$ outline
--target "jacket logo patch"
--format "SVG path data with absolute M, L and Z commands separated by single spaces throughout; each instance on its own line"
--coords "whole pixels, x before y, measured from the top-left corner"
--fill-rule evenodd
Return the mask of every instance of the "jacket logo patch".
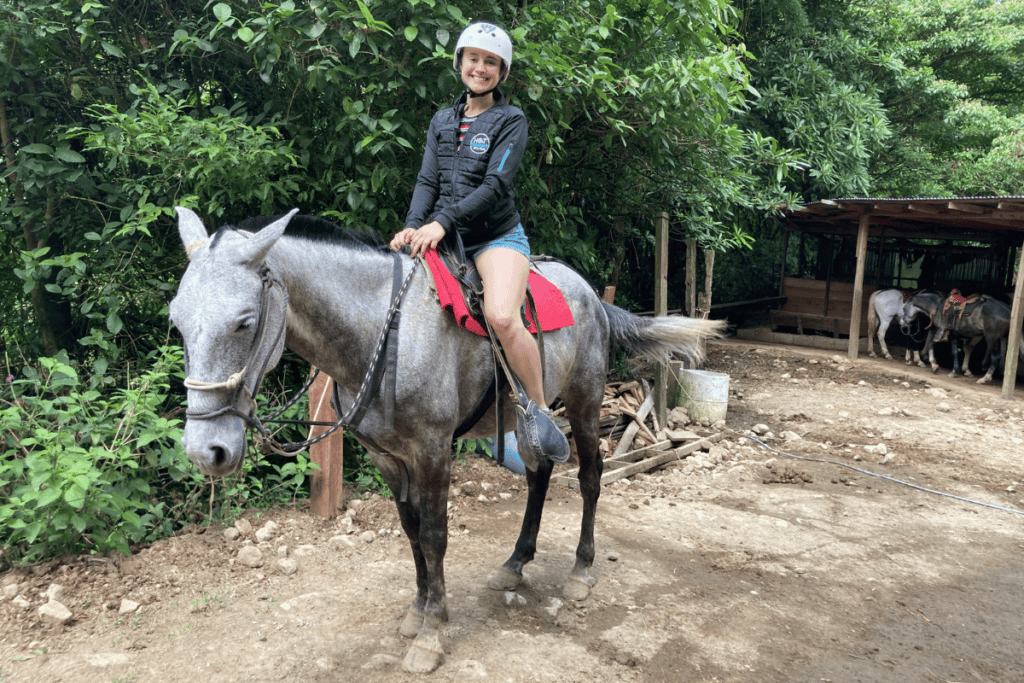
M 480 133 L 473 137 L 470 142 L 470 147 L 471 151 L 478 155 L 486 152 L 490 146 L 490 139 L 486 134 Z

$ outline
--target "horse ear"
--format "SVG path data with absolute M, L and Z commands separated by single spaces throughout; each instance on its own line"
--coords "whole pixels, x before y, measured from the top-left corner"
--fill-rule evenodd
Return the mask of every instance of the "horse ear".
M 268 252 L 282 235 L 291 219 L 300 210 L 294 209 L 285 215 L 257 232 L 241 246 L 241 260 L 250 263 L 257 263 L 262 262 Z
M 193 252 L 207 240 L 208 236 L 206 229 L 198 215 L 189 209 L 180 206 L 175 208 L 178 215 L 178 230 L 184 247 L 190 259 Z

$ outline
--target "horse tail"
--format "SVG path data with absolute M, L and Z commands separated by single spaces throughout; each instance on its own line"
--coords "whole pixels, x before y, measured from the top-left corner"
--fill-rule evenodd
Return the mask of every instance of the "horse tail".
M 871 345 L 871 339 L 875 334 L 877 329 L 876 325 L 878 324 L 876 311 L 875 310 L 875 301 L 878 295 L 881 290 L 875 290 L 869 297 L 867 314 L 868 320 L 868 340 Z
M 708 339 L 722 337 L 726 326 L 726 321 L 708 320 L 674 316 L 641 317 L 606 302 L 602 303 L 609 322 L 611 340 L 632 355 L 667 364 L 674 355 L 680 355 L 694 365 L 703 359 L 703 342 Z

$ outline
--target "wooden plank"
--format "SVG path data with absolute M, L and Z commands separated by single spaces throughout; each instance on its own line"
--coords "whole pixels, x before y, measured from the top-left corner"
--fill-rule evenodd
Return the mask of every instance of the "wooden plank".
M 682 458 L 722 440 L 724 433 L 718 432 L 701 438 L 679 448 L 667 449 L 671 441 L 662 441 L 651 446 L 624 454 L 618 458 L 611 458 L 604 461 L 605 468 L 601 478 L 601 484 L 605 485 L 636 474 L 647 471 Z M 562 484 L 579 492 L 578 467 L 551 478 L 553 483 Z

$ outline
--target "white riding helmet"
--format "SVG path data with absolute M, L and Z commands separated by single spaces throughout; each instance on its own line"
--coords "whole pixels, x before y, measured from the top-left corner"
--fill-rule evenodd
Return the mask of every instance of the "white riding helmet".
M 493 24 L 482 22 L 478 22 L 470 25 L 463 30 L 457 42 L 453 63 L 453 67 L 458 73 L 460 69 L 461 55 L 463 48 L 477 48 L 496 54 L 503 60 L 500 82 L 505 82 L 511 66 L 513 49 L 511 40 L 508 34 L 502 29 Z

